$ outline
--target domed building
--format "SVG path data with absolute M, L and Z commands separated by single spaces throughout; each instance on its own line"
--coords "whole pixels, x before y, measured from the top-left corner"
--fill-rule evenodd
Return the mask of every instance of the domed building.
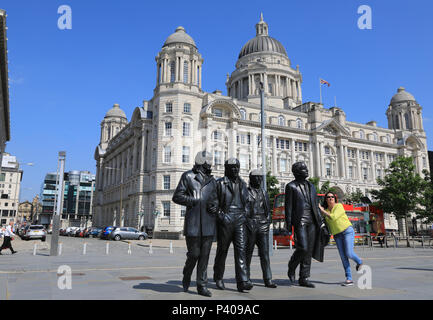
M 260 85 L 262 82 L 266 98 L 265 107 L 266 135 L 265 140 L 267 168 L 280 182 L 282 192 L 286 183 L 292 180 L 291 165 L 300 160 L 307 164 L 311 177 L 319 177 L 322 184 L 329 180 L 341 196 L 359 190 L 368 197 L 370 189 L 378 188 L 376 177 L 383 177 L 385 170 L 398 155 L 410 155 L 414 157 L 418 173 L 427 167 L 427 145 L 422 123 L 422 108 L 411 94 L 400 88 L 392 98 L 387 110 L 388 128 L 378 127 L 375 120 L 365 124 L 347 121 L 345 112 L 339 107 L 326 108 L 322 103 L 302 101 L 302 75 L 298 65 L 294 68 L 283 44 L 270 36 L 269 28 L 262 15 L 255 27 L 255 37 L 247 41 L 239 53 L 234 71 L 226 78 L 227 96 L 218 90 L 211 93 L 202 91 L 202 66 L 204 61 L 193 38 L 180 25 L 165 41 L 156 57 L 155 87 L 151 98 L 135 109 L 129 122 L 118 104 L 109 110 L 101 123 L 101 140 L 95 151 L 97 174 L 93 224 L 126 226 L 154 230 L 154 237 L 181 238 L 186 208 L 173 203 L 171 199 L 182 173 L 192 168 L 197 151 L 207 150 L 212 153 L 214 160 L 213 173 L 216 178 L 224 175 L 224 160 L 233 157 L 238 158 L 241 164 L 241 174 L 247 181 L 250 170 L 262 167 L 260 119 Z M 388 229 L 397 229 L 388 222 Z

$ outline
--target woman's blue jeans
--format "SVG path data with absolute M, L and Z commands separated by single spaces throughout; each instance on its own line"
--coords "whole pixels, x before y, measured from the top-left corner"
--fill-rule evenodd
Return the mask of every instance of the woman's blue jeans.
M 354 242 L 355 234 L 352 226 L 349 226 L 346 230 L 342 232 L 335 235 L 334 236 L 342 263 L 345 271 L 346 279 L 351 281 L 352 279 L 351 269 L 349 259 L 353 260 L 358 264 L 362 264 L 362 260 L 358 257 L 354 251 Z

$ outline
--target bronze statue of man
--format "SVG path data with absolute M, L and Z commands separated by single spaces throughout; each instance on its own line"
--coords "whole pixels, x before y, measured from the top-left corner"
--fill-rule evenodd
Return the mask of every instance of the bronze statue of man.
M 271 269 L 270 265 L 269 250 L 270 245 L 269 240 L 269 228 L 272 221 L 272 217 L 270 208 L 269 197 L 267 191 L 263 189 L 262 185 L 263 179 L 263 171 L 259 170 L 253 170 L 249 176 L 249 185 L 248 189 L 249 195 L 249 201 L 247 221 L 247 264 L 248 278 L 250 278 L 250 267 L 255 244 L 258 247 L 261 267 L 265 286 L 269 288 L 276 288 L 277 286 L 273 283 Z
M 314 284 L 309 281 L 312 257 L 323 262 L 323 248 L 320 237 L 321 228 L 324 224 L 318 208 L 318 199 L 316 190 L 313 184 L 306 180 L 308 176 L 308 168 L 304 162 L 298 162 L 293 164 L 292 171 L 295 177 L 295 180 L 287 184 L 285 190 L 285 215 L 286 223 L 289 233 L 291 234 L 293 225 L 294 229 L 296 250 L 291 257 L 288 266 L 288 277 L 293 284 L 295 280 L 295 272 L 298 265 L 300 265 L 299 282 L 300 286 L 315 288 Z M 318 252 L 322 253 L 320 258 Z
M 230 244 L 233 242 L 237 288 L 240 293 L 244 290 L 251 290 L 253 286 L 249 280 L 247 273 L 246 258 L 246 218 L 248 207 L 248 191 L 246 183 L 239 177 L 240 165 L 238 159 L 232 158 L 225 161 L 225 176 L 217 180 L 217 195 L 218 203 L 216 211 L 218 216 L 217 221 L 217 250 L 214 265 L 214 280 L 218 289 L 224 290 L 225 286 L 223 280 L 226 259 Z
M 197 290 L 200 295 L 211 297 L 211 293 L 207 288 L 207 271 L 209 256 L 211 250 L 213 239 L 216 233 L 216 215 L 210 211 L 216 211 L 212 207 L 216 202 L 216 181 L 211 174 L 212 157 L 210 153 L 206 152 L 199 152 L 195 159 L 195 165 L 192 170 L 183 173 L 172 199 L 177 204 L 186 206 L 186 211 L 184 223 L 184 235 L 186 239 L 187 249 L 187 259 L 183 271 L 183 278 L 182 282 L 184 291 L 187 292 L 190 285 L 191 277 L 193 270 L 197 263 Z

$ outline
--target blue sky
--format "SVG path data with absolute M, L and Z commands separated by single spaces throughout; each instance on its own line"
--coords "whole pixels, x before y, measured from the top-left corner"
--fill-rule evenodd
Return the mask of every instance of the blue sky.
M 242 46 L 255 35 L 255 27 L 261 12 L 269 26 L 269 34 L 284 45 L 293 66 L 299 65 L 303 76 L 303 101 L 319 101 L 319 76 L 331 83 L 331 87 L 323 89 L 325 107 L 333 107 L 335 95 L 338 104 L 346 113 L 348 120 L 364 123 L 375 119 L 380 127 L 387 127 L 385 112 L 392 96 L 400 86 L 404 86 L 423 107 L 424 125 L 428 139 L 428 147 L 432 150 L 433 124 L 433 21 L 431 17 L 433 5 L 430 1 L 374 0 L 352 1 L 275 0 L 271 1 L 142 1 L 128 0 L 118 1 L 46 0 L 42 1 L 2 0 L 0 8 L 7 10 L 10 90 L 11 138 L 6 150 L 23 162 L 34 162 L 34 167 L 24 167 L 21 200 L 30 199 L 39 192 L 45 173 L 56 170 L 58 150 L 67 150 L 66 170 L 89 170 L 95 173 L 94 150 L 99 141 L 101 119 L 114 103 L 119 103 L 129 120 L 135 107 L 152 97 L 156 79 L 155 57 L 166 39 L 180 24 L 193 37 L 204 59 L 203 72 L 203 89 L 209 93 L 219 88 L 226 95 L 225 75 L 232 72 Z M 357 26 L 359 5 L 369 5 L 372 10 L 372 30 L 360 30 Z M 58 30 L 58 7 L 65 4 L 72 8 L 72 30 Z

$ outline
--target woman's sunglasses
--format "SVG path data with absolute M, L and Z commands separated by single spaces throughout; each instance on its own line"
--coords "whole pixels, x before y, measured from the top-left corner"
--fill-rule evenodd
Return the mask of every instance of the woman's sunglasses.
M 325 198 L 330 199 L 335 199 L 335 196 L 328 196 Z

